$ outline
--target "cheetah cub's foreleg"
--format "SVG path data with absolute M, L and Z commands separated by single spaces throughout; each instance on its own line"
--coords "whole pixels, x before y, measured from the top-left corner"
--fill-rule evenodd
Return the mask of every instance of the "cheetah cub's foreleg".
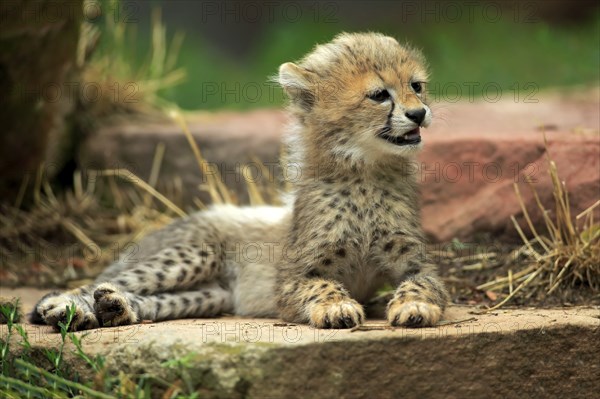
M 362 323 L 365 319 L 364 310 L 358 302 L 351 298 L 345 289 L 339 283 L 319 278 L 304 278 L 297 281 L 284 283 L 279 299 L 280 310 L 284 320 L 292 320 L 304 322 L 308 321 L 311 326 L 318 328 L 351 328 Z
M 448 295 L 442 284 L 434 274 L 421 274 L 409 278 L 401 283 L 395 292 L 392 300 L 388 303 L 387 310 L 387 318 L 389 323 L 394 326 L 417 327 L 426 327 L 435 325 L 440 319 L 448 301 Z
M 443 284 L 438 277 L 435 267 L 428 258 L 422 238 L 418 236 L 410 236 L 403 234 L 397 234 L 382 242 L 378 247 L 392 281 L 397 284 L 397 288 L 387 306 L 387 318 L 389 323 L 394 326 L 417 327 L 426 327 L 435 325 L 440 319 L 449 300 L 449 296 Z

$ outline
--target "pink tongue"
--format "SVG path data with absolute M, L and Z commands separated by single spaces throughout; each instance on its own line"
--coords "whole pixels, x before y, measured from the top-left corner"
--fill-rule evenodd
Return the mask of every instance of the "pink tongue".
M 420 130 L 421 129 L 417 128 L 413 130 L 404 135 L 404 138 L 407 139 L 414 139 L 420 137 Z

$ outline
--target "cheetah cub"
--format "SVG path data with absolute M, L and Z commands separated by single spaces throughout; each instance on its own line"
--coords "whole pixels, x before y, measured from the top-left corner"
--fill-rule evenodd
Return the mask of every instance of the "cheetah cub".
M 286 140 L 288 153 L 286 170 L 295 170 L 291 203 L 288 207 L 249 207 L 217 206 L 182 219 L 142 239 L 134 256 L 124 256 L 104 272 L 93 284 L 65 293 L 48 295 L 37 304 L 32 314 L 32 321 L 57 326 L 65 317 L 65 306 L 75 303 L 78 308 L 70 328 L 74 330 L 189 317 L 210 317 L 225 313 L 256 317 L 278 317 L 291 322 L 306 323 L 319 328 L 352 328 L 365 320 L 364 305 L 385 282 L 397 287 L 387 306 L 387 320 L 394 326 L 420 327 L 433 325 L 439 321 L 449 297 L 426 255 L 419 217 L 417 186 L 411 161 L 421 146 L 420 128 L 431 124 L 432 114 L 425 100 L 426 69 L 423 56 L 416 50 L 400 45 L 395 39 L 374 33 L 340 34 L 330 43 L 319 46 L 298 63 L 283 63 L 276 79 L 288 95 L 296 124 L 290 127 Z

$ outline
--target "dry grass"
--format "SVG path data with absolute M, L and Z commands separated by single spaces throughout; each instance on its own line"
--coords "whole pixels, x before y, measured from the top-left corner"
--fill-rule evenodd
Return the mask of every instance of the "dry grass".
M 216 204 L 239 204 L 239 200 L 233 191 L 226 186 L 216 165 L 208 163 L 203 157 L 199 148 L 188 127 L 182 112 L 173 105 L 168 109 L 167 114 L 183 131 L 194 154 L 199 169 L 201 174 L 206 177 L 207 182 L 199 187 L 210 195 L 211 203 Z M 289 187 L 279 187 L 270 171 L 258 158 L 252 157 L 253 166 L 258 166 L 261 170 L 262 184 L 252 179 L 251 173 L 244 173 L 244 169 L 250 167 L 246 165 L 242 167 L 242 175 L 245 181 L 249 197 L 250 205 L 282 205 L 281 192 L 288 190 Z M 205 205 L 196 200 L 196 203 L 200 209 L 205 208 Z
M 120 0 L 111 0 L 102 8 L 108 14 L 101 17 L 102 25 L 86 21 L 93 20 L 97 17 L 90 14 L 83 24 L 79 42 L 77 59 L 81 72 L 81 86 L 91 88 L 81 93 L 80 100 L 87 117 L 93 120 L 110 117 L 121 114 L 141 114 L 154 117 L 158 108 L 167 104 L 160 96 L 160 91 L 182 83 L 186 77 L 185 70 L 178 67 L 176 63 L 184 35 L 177 33 L 169 43 L 167 39 L 166 29 L 162 22 L 160 9 L 153 9 L 151 38 L 147 46 L 150 50 L 145 62 L 138 66 L 134 62 L 134 50 L 139 47 L 134 24 L 128 22 L 126 17 L 127 13 L 122 10 L 121 17 L 115 19 L 110 10 L 120 10 Z M 86 10 L 101 10 L 98 0 L 86 0 Z M 89 3 L 97 4 L 94 8 Z M 95 86 L 100 96 L 96 95 Z
M 0 220 L 0 251 L 3 255 L 0 280 L 4 284 L 64 285 L 65 281 L 84 279 L 93 276 L 114 259 L 119 252 L 148 232 L 169 222 L 172 218 L 185 214 L 178 207 L 162 195 L 157 195 L 153 187 L 130 173 L 107 171 L 90 172 L 85 180 L 79 171 L 74 174 L 74 189 L 56 195 L 41 170 L 33 185 L 24 184 L 24 191 L 31 191 L 34 203 L 26 209 L 22 209 L 18 202 L 13 206 L 3 205 Z M 134 183 L 129 188 L 118 184 L 116 177 L 124 178 Z M 152 200 L 147 202 L 148 194 Z
M 533 236 L 529 239 L 515 218 L 511 217 L 513 223 L 524 243 L 523 247 L 515 252 L 515 256 L 525 254 L 528 260 L 525 267 L 514 273 L 510 268 L 506 277 L 497 278 L 493 281 L 480 285 L 477 289 L 503 292 L 508 291 L 508 295 L 500 302 L 488 310 L 493 310 L 502 306 L 519 294 L 528 297 L 538 294 L 550 295 L 586 287 L 596 294 L 600 293 L 600 224 L 594 220 L 595 209 L 600 205 L 600 199 L 574 218 L 571 210 L 568 191 L 564 182 L 560 180 L 557 167 L 548 154 L 546 145 L 547 165 L 553 188 L 554 205 L 551 212 L 544 206 L 531 182 L 528 182 L 537 205 L 542 214 L 545 225 L 544 231 L 538 232 L 533 223 L 517 184 L 514 185 L 516 195 L 520 203 L 526 223 Z
M 156 188 L 159 178 L 164 146 L 160 143 L 156 150 L 148 183 L 126 169 L 89 171 L 84 179 L 80 171 L 74 174 L 73 189 L 59 194 L 54 193 L 42 167 L 33 182 L 26 177 L 14 205 L 2 205 L 0 216 L 0 251 L 3 267 L 0 273 L 0 281 L 5 285 L 28 285 L 45 286 L 78 285 L 94 277 L 116 258 L 120 252 L 127 252 L 131 243 L 136 242 L 147 233 L 165 225 L 175 218 L 188 215 L 174 199 L 182 197 L 180 178 L 165 188 L 165 195 Z M 180 111 L 170 107 L 167 115 L 179 125 L 188 139 L 198 164 L 199 171 L 207 177 L 207 182 L 198 188 L 208 193 L 212 204 L 239 204 L 237 197 L 223 182 L 218 169 L 206 173 L 211 166 L 203 157 Z M 279 191 L 269 178 L 261 185 L 250 179 L 246 179 L 251 205 L 280 204 Z M 33 196 L 33 204 L 26 209 L 21 208 L 25 194 Z M 196 199 L 195 203 L 198 209 L 207 208 L 205 204 Z M 263 167 L 266 174 L 269 168 Z

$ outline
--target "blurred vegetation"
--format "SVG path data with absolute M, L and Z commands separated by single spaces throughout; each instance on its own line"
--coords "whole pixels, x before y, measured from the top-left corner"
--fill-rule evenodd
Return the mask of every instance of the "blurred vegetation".
M 164 90 L 163 96 L 186 109 L 242 109 L 279 106 L 283 100 L 281 92 L 268 83 L 268 77 L 274 74 L 281 63 L 299 59 L 317 43 L 327 42 L 340 31 L 379 31 L 409 42 L 423 50 L 431 65 L 433 101 L 452 100 L 462 91 L 461 100 L 469 100 L 469 85 L 474 85 L 473 96 L 479 97 L 488 82 L 489 97 L 496 97 L 495 87 L 502 88 L 502 98 L 513 98 L 516 89 L 521 92 L 521 101 L 528 95 L 535 96 L 538 89 L 600 82 L 600 13 L 597 8 L 590 7 L 586 15 L 571 22 L 557 11 L 559 21 L 541 17 L 536 14 L 537 9 L 521 9 L 520 15 L 505 9 L 503 18 L 488 19 L 480 6 L 470 16 L 464 8 L 462 18 L 453 18 L 450 10 L 439 17 L 435 15 L 402 15 L 401 3 L 383 2 L 386 9 L 375 10 L 366 2 L 353 2 L 351 12 L 344 9 L 344 4 L 329 8 L 333 2 L 321 3 L 319 15 L 306 5 L 302 16 L 294 19 L 282 17 L 282 7 L 272 9 L 274 20 L 267 21 L 265 8 L 259 22 L 249 23 L 250 11 L 235 13 L 235 5 L 226 13 L 222 8 L 209 15 L 207 10 L 196 7 L 195 22 L 186 21 L 181 10 L 189 1 L 154 1 L 139 5 L 139 37 L 145 37 L 144 7 L 161 7 L 165 15 L 165 25 L 169 33 L 181 31 L 186 35 L 180 51 L 179 64 L 188 72 L 186 83 Z M 243 42 L 243 49 L 226 45 L 237 40 Z M 138 54 L 146 54 L 144 46 L 137 46 Z
M 156 109 L 166 104 L 158 94 L 183 82 L 186 76 L 185 69 L 176 65 L 183 36 L 182 32 L 175 32 L 167 43 L 166 27 L 162 24 L 161 9 L 157 7 L 153 11 L 150 20 L 150 30 L 139 38 L 135 25 L 129 23 L 127 12 L 127 3 L 119 0 L 85 0 L 86 19 L 82 26 L 78 49 L 77 60 L 81 70 L 81 79 L 84 85 L 97 85 L 102 95 L 88 98 L 84 95 L 80 96 L 81 109 L 88 120 L 95 120 L 113 115 L 119 112 L 136 113 L 156 113 Z

